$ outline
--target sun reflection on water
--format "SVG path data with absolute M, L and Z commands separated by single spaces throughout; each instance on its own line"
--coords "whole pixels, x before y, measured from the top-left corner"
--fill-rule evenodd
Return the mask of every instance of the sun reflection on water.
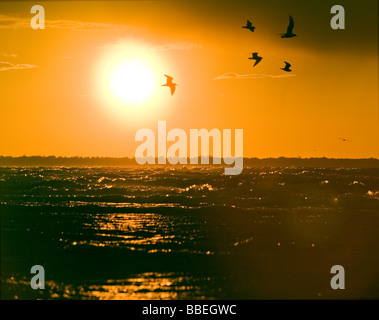
M 151 300 L 186 299 L 212 299 L 214 298 L 205 296 L 200 284 L 211 279 L 207 277 L 194 277 L 179 273 L 160 273 L 153 272 L 137 274 L 126 279 L 110 279 L 103 282 L 81 285 L 69 284 L 57 281 L 46 281 L 45 290 L 31 293 L 36 294 L 35 299 L 73 299 L 96 300 Z M 14 276 L 4 281 L 8 286 L 13 287 L 15 292 L 24 293 L 29 292 L 30 282 L 26 279 L 17 280 Z M 21 296 L 21 299 L 32 297 L 27 297 Z M 14 296 L 13 299 L 18 299 L 18 296 Z
M 143 300 L 150 299 L 154 300 L 171 299 L 183 298 L 196 288 L 192 286 L 188 285 L 190 279 L 180 276 L 175 278 L 172 274 L 149 273 L 140 275 L 140 277 L 138 277 L 125 280 L 108 280 L 107 284 L 98 286 L 94 285 L 89 287 L 91 295 L 101 300 Z

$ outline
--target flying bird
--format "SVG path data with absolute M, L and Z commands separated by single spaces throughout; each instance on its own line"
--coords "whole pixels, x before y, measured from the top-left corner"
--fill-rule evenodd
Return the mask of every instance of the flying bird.
M 252 52 L 252 57 L 250 57 L 247 59 L 255 60 L 255 65 L 254 63 L 253 67 L 257 65 L 263 58 L 259 56 L 258 57 L 258 52 L 254 52 L 253 54 Z
M 288 31 L 284 34 L 281 34 L 281 38 L 291 38 L 296 36 L 296 34 L 293 34 L 294 22 L 294 21 L 292 16 L 289 16 L 289 24 L 287 30 Z
M 353 142 L 351 140 L 343 138 L 336 138 L 342 140 L 344 142 Z
M 169 76 L 165 74 L 164 74 L 167 79 L 166 82 L 167 83 L 161 86 L 166 86 L 170 88 L 171 92 L 171 95 L 173 95 L 175 91 L 177 84 L 175 83 L 173 83 L 173 77 Z
M 284 68 L 280 68 L 283 70 L 287 72 L 291 72 L 293 70 L 290 69 L 291 65 L 291 64 L 285 61 L 284 60 L 285 66 Z
M 252 32 L 254 32 L 255 28 L 249 20 L 247 20 L 247 22 L 246 26 L 242 26 L 242 28 L 244 28 L 248 29 Z

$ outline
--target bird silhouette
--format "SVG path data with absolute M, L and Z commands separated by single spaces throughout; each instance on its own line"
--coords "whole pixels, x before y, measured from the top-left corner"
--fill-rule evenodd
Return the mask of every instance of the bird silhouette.
M 166 79 L 166 84 L 165 84 L 161 86 L 166 86 L 170 88 L 171 92 L 171 95 L 173 95 L 175 91 L 177 84 L 175 83 L 173 83 L 173 77 L 169 76 L 165 74 L 164 75 L 166 76 L 167 80 Z
M 342 140 L 344 142 L 353 142 L 351 140 L 343 138 L 336 138 Z
M 284 60 L 285 66 L 284 68 L 280 68 L 283 70 L 287 72 L 291 72 L 293 70 L 290 69 L 291 65 L 291 64 L 285 61 Z
M 291 38 L 296 36 L 296 34 L 293 34 L 294 22 L 294 21 L 292 16 L 289 16 L 289 24 L 287 30 L 288 31 L 284 34 L 281 34 L 281 38 Z
M 247 59 L 255 60 L 255 65 L 254 63 L 253 67 L 257 65 L 263 58 L 259 56 L 258 57 L 258 52 L 254 52 L 253 54 L 252 52 L 252 57 L 250 57 Z
M 249 20 L 247 20 L 247 22 L 246 26 L 242 26 L 242 28 L 244 28 L 248 29 L 252 32 L 254 32 L 255 28 Z

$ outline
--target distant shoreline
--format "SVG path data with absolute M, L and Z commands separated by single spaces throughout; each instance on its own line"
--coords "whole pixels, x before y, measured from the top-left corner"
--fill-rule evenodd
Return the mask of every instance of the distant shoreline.
M 112 157 L 66 157 L 44 156 L 24 156 L 18 157 L 4 156 L 0 156 L 0 167 L 23 166 L 58 166 L 81 167 L 85 166 L 94 167 L 110 166 L 112 167 L 135 166 L 141 166 L 135 162 L 135 158 L 122 157 L 118 158 Z M 334 168 L 379 168 L 379 159 L 374 158 L 356 159 L 332 158 L 292 158 L 280 157 L 278 158 L 244 158 L 244 167 L 311 167 Z M 200 164 L 176 165 L 167 164 L 167 166 L 207 166 L 209 165 Z M 210 157 L 210 166 L 225 166 L 223 165 L 213 165 Z M 157 165 L 144 165 L 147 166 L 165 166 L 156 164 Z

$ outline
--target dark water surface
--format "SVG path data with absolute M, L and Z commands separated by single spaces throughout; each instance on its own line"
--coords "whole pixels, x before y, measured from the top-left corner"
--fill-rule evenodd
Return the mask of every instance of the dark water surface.
M 2 168 L 0 172 L 1 250 L 1 293 L 3 299 L 273 299 L 306 299 L 379 298 L 379 169 L 245 168 L 240 176 L 224 176 L 222 168 L 162 168 L 127 167 L 123 168 L 70 168 L 66 167 L 22 168 Z M 343 265 L 346 273 L 346 289 L 334 291 L 330 286 L 330 270 L 333 265 Z M 32 290 L 30 286 L 30 270 L 33 265 L 43 265 L 46 275 L 46 290 Z

